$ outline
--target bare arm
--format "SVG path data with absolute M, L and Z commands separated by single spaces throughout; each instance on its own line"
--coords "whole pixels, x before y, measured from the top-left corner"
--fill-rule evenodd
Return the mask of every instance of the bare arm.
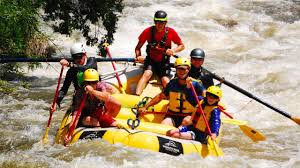
M 184 44 L 181 44 L 179 45 L 175 48 L 173 49 L 174 53 L 180 52 L 181 51 L 185 49 L 185 48 Z
M 136 57 L 136 61 L 141 63 L 145 60 L 144 59 L 141 54 L 141 49 L 144 44 L 145 43 L 143 43 L 139 41 L 137 45 L 136 46 L 135 51 Z
M 89 94 L 94 96 L 98 99 L 100 100 L 107 101 L 110 97 L 110 93 L 106 92 L 103 92 L 95 90 L 92 86 L 88 85 L 85 87 L 85 89 Z
M 93 87 L 89 85 L 87 85 L 85 89 L 89 94 L 95 96 L 96 98 L 105 102 L 105 106 L 107 110 L 108 113 L 114 116 L 116 116 L 120 110 L 121 109 L 121 105 L 119 101 L 113 97 L 111 95 L 109 92 L 104 92 L 93 89 Z
M 144 108 L 145 108 L 145 110 L 150 107 L 158 103 L 163 99 L 167 97 L 165 95 L 162 91 L 161 93 L 155 96 L 150 102 L 146 104 Z
M 144 44 L 145 43 L 143 43 L 139 41 L 135 48 L 135 51 L 136 57 L 141 56 L 141 49 Z
M 174 54 L 179 52 L 185 49 L 185 48 L 184 44 L 181 44 L 176 47 L 177 48 L 171 49 L 167 49 L 166 54 L 170 56 L 174 55 Z

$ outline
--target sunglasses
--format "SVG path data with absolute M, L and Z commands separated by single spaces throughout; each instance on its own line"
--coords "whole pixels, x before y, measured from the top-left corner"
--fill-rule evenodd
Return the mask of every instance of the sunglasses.
M 219 97 L 215 95 L 210 93 L 206 93 L 206 95 L 214 99 L 218 99 Z
M 86 81 L 85 83 L 88 85 L 94 85 L 98 83 L 98 81 Z
M 72 57 L 74 59 L 80 59 L 84 56 L 81 54 L 73 54 Z
M 155 24 L 160 24 L 158 23 L 163 24 L 168 23 L 165 21 L 154 21 Z

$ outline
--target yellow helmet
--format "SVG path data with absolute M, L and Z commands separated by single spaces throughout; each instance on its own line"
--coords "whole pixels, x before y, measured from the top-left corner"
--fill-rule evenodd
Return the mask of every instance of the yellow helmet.
M 209 88 L 205 91 L 208 93 L 210 93 L 219 97 L 220 100 L 222 96 L 222 89 L 221 91 L 220 87 L 216 86 L 212 86 L 208 87 Z
M 83 75 L 84 81 L 99 81 L 99 75 L 97 70 L 93 69 L 89 69 L 85 70 Z
M 176 59 L 175 62 L 175 67 L 180 66 L 188 66 L 190 69 L 191 65 L 190 60 L 188 58 L 182 57 L 180 57 Z

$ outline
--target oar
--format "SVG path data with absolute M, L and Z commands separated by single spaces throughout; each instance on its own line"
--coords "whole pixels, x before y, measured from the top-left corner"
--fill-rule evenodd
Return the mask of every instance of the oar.
M 50 112 L 50 113 L 46 129 L 45 128 L 45 132 L 43 136 L 42 143 L 44 144 L 48 142 L 48 135 L 50 124 L 52 119 L 52 115 L 54 111 L 52 112 L 50 107 Z M 55 95 L 53 99 L 52 105 L 51 107 L 54 108 L 58 95 L 58 93 L 59 87 L 63 72 L 64 66 L 62 66 L 61 69 L 57 84 Z
M 229 124 L 241 126 L 242 125 L 246 125 L 247 123 L 247 121 L 234 119 L 227 118 L 223 118 L 221 119 L 222 123 L 226 123 Z
M 125 92 L 123 87 L 118 73 L 116 72 L 116 77 L 118 82 L 119 88 L 120 89 L 122 93 L 126 93 Z M 108 55 L 111 60 L 112 58 L 112 56 L 110 52 L 108 47 L 108 43 L 104 43 L 103 45 L 104 45 Z M 113 67 L 114 71 L 116 71 L 116 67 L 115 66 L 114 61 L 111 61 L 111 63 Z
M 69 129 L 67 134 L 66 139 L 68 139 L 69 140 L 72 135 L 74 130 L 77 125 L 77 123 L 81 114 L 83 108 L 87 97 L 87 94 L 85 93 L 79 107 L 77 111 L 77 113 L 73 122 L 73 123 Z M 65 142 L 65 147 L 68 143 L 70 142 Z
M 23 58 L 5 57 L 0 57 L 0 63 L 18 62 L 60 62 L 61 59 L 65 59 L 69 61 L 69 62 L 74 60 L 70 58 Z M 113 61 L 126 62 L 135 62 L 135 59 L 133 58 L 96 58 L 96 61 L 99 62 L 109 62 Z
M 142 115 L 152 114 L 159 115 L 169 115 L 178 116 L 182 116 L 184 117 L 188 115 L 189 114 L 184 114 L 180 113 L 178 114 L 166 112 L 152 111 L 146 111 L 144 112 L 139 112 L 141 116 Z M 234 125 L 238 125 L 238 126 L 242 125 L 246 125 L 248 122 L 244 120 L 240 120 L 228 118 L 223 118 L 221 119 L 222 123 L 225 123 Z
M 202 109 L 201 104 L 198 98 L 197 94 L 193 85 L 192 84 L 191 82 L 191 87 L 195 98 L 199 107 L 199 110 L 204 120 L 209 133 L 209 135 L 211 139 L 212 143 L 213 141 L 212 145 L 216 152 L 217 157 L 218 156 L 222 156 L 223 154 L 222 150 L 219 147 L 215 141 L 215 140 L 212 139 L 212 134 L 210 128 L 210 127 L 204 113 Z
M 292 120 L 299 125 L 300 125 L 300 118 L 299 118 L 292 116 L 286 112 L 278 108 L 273 106 L 259 98 L 255 96 L 243 89 L 235 85 L 221 77 L 211 72 L 204 68 L 203 69 L 210 73 L 213 77 L 214 78 L 225 84 L 230 87 L 251 98 L 264 105 L 279 113 L 284 116 Z
M 245 124 L 243 125 L 239 125 L 240 128 L 243 133 L 255 142 L 259 141 L 263 141 L 266 140 L 266 137 L 261 133 L 253 128 L 252 128 L 249 126 Z M 221 108 L 220 108 L 223 113 L 231 119 L 233 119 L 233 116 L 232 116 Z

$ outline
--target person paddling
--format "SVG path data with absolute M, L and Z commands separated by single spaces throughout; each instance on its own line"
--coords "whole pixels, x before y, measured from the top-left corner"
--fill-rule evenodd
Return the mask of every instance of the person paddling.
M 171 72 L 169 63 L 170 61 L 170 57 L 176 53 L 181 51 L 185 48 L 183 43 L 181 39 L 177 33 L 173 28 L 166 26 L 168 20 L 167 13 L 164 11 L 160 10 L 155 13 L 154 17 L 154 21 L 155 25 L 147 28 L 140 34 L 138 43 L 135 48 L 136 62 L 144 63 L 144 71 L 143 75 L 139 81 L 136 90 L 136 95 L 140 95 L 153 74 L 154 72 L 161 80 L 164 88 L 170 80 L 170 72 Z M 146 49 L 147 56 L 145 57 L 141 55 L 141 48 L 147 40 L 148 43 Z M 177 47 L 172 49 L 171 42 L 176 43 Z
M 205 53 L 202 49 L 198 48 L 196 48 L 192 50 L 190 54 L 191 60 L 191 69 L 189 72 L 189 76 L 197 80 L 200 80 L 203 84 L 206 89 L 210 86 L 214 85 L 213 78 L 213 76 L 208 72 L 202 68 L 202 66 L 204 62 L 205 57 Z
M 86 69 L 91 68 L 98 70 L 97 69 L 97 62 L 95 57 L 89 57 L 88 59 L 83 43 L 76 43 L 71 47 L 70 52 L 72 57 L 74 61 L 75 62 L 69 62 L 65 59 L 60 60 L 60 65 L 70 67 L 67 72 L 63 85 L 60 90 L 57 98 L 56 103 L 52 108 L 51 106 L 51 110 L 53 113 L 56 109 L 57 105 L 60 107 L 61 102 L 67 93 L 72 82 L 73 84 L 75 93 L 80 87 L 78 83 L 78 75 L 79 77 L 81 72 L 82 74 Z M 73 100 L 74 102 L 74 98 L 73 96 Z
M 75 129 L 77 126 L 98 127 L 112 127 L 119 126 L 117 122 L 113 119 L 112 115 L 117 115 L 121 108 L 121 104 L 107 91 L 107 87 L 106 83 L 99 81 L 99 76 L 98 72 L 94 69 L 88 69 L 83 73 L 84 83 L 84 87 L 77 91 L 75 95 L 76 98 L 72 107 L 73 110 L 72 119 L 69 125 L 69 129 L 72 125 Z M 81 104 L 85 100 L 82 110 L 79 112 L 78 110 Z M 75 121 L 77 113 L 81 113 L 79 120 Z M 67 143 L 71 140 L 66 135 L 65 142 Z M 86 92 L 87 94 L 86 100 L 84 99 Z
M 208 133 L 208 129 L 202 116 L 201 115 L 200 111 L 196 110 L 198 111 L 193 112 L 191 118 L 185 120 L 181 126 L 177 129 L 169 130 L 166 135 L 177 138 L 190 140 L 194 140 L 198 141 L 202 143 L 207 143 L 207 139 L 209 135 Z M 202 100 L 200 101 L 202 109 L 209 124 L 210 129 L 212 134 L 212 140 L 215 140 L 219 133 L 221 122 L 220 116 L 221 110 L 219 106 L 219 102 L 222 96 L 222 90 L 217 86 L 210 86 L 206 91 L 206 97 Z M 187 87 L 192 87 L 188 85 Z
M 205 90 L 201 83 L 193 81 L 191 77 L 188 77 L 188 73 L 191 65 L 189 59 L 185 58 L 177 58 L 175 62 L 176 74 L 177 77 L 171 80 L 160 94 L 156 95 L 150 102 L 143 107 L 139 109 L 141 113 L 142 112 L 146 112 L 149 107 L 154 105 L 158 103 L 163 99 L 168 99 L 169 101 L 168 110 L 167 114 L 161 124 L 171 125 L 176 127 L 180 126 L 186 117 L 190 117 L 192 113 L 196 111 L 197 107 L 196 108 L 197 102 L 193 98 L 193 93 L 191 88 L 187 88 L 187 83 L 193 82 L 192 83 L 198 95 L 204 95 Z

